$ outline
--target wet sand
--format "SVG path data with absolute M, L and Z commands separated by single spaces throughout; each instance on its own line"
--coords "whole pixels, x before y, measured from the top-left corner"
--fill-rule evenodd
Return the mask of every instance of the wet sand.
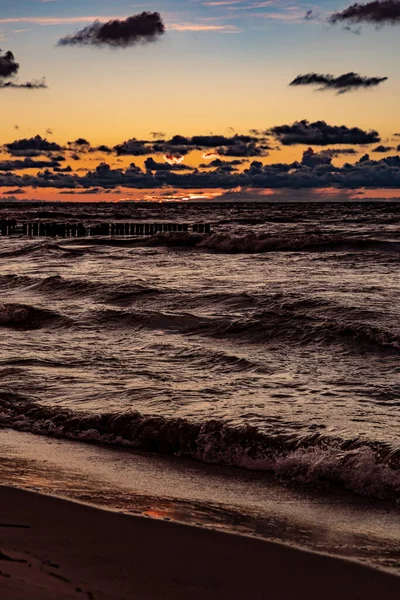
M 61 600 L 87 598 L 91 600 L 166 599 L 260 598 L 268 600 L 307 599 L 373 600 L 380 596 L 386 600 L 399 598 L 400 578 L 388 572 L 376 570 L 360 564 L 267 541 L 147 518 L 121 514 L 15 488 L 0 487 L 0 581 L 3 597 L 9 600 Z

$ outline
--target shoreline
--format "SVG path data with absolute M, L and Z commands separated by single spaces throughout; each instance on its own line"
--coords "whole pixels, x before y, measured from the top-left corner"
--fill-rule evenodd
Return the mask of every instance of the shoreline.
M 313 551 L 358 561 L 376 568 L 384 568 L 400 575 L 399 553 L 400 541 L 399 509 L 383 502 L 374 502 L 340 490 L 313 489 L 282 485 L 261 473 L 214 465 L 210 465 L 184 458 L 175 458 L 128 449 L 101 446 L 43 437 L 11 430 L 0 430 L 0 445 L 2 452 L 0 463 L 0 481 L 5 485 L 71 500 L 124 513 L 149 517 L 269 540 Z
M 0 486 L 0 581 L 8 600 L 19 600 L 28 597 L 34 600 L 64 599 L 87 598 L 97 600 L 126 600 L 131 597 L 153 600 L 164 598 L 263 598 L 271 600 L 304 599 L 374 599 L 379 596 L 389 600 L 399 597 L 400 578 L 388 571 L 374 569 L 356 562 L 255 538 L 153 519 L 114 512 L 60 498 L 35 493 L 17 488 Z

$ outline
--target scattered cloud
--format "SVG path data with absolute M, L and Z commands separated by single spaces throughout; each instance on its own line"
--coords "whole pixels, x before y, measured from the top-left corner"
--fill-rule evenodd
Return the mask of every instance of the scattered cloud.
M 151 147 L 146 146 L 147 142 L 138 140 L 135 138 L 126 141 L 121 144 L 115 146 L 114 149 L 118 156 L 123 155 L 137 156 L 150 154 L 152 151 Z
M 370 23 L 378 25 L 390 24 L 393 25 L 400 23 L 400 4 L 399 0 L 375 0 L 365 4 L 355 3 L 342 11 L 336 12 L 329 17 L 328 21 L 333 24 L 340 22 L 348 23 Z
M 393 147 L 381 145 L 378 146 L 372 150 L 373 152 L 378 153 L 386 153 L 393 150 Z
M 45 79 L 39 80 L 34 80 L 27 82 L 20 83 L 14 80 L 14 78 L 18 73 L 20 65 L 16 62 L 13 54 L 11 51 L 7 51 L 2 55 L 0 49 L 0 89 L 12 88 L 17 89 L 38 89 L 47 88 Z
M 298 75 L 290 84 L 290 86 L 317 86 L 318 90 L 322 91 L 327 90 L 335 90 L 339 95 L 353 90 L 362 89 L 367 89 L 377 86 L 388 79 L 387 77 L 366 77 L 353 72 L 350 72 L 336 77 L 330 74 L 324 74 L 310 73 L 302 75 Z
M 332 161 L 332 154 L 328 151 L 322 151 L 318 153 L 314 152 L 314 150 L 310 147 L 303 152 L 302 160 L 302 164 L 312 168 L 322 165 L 330 165 Z
M 127 168 L 112 168 L 106 163 L 101 163 L 93 170 L 83 174 L 67 172 L 60 172 L 60 168 L 56 168 L 52 171 L 48 168 L 36 175 L 25 174 L 21 175 L 8 171 L 0 174 L 0 187 L 23 189 L 27 187 L 50 188 L 65 190 L 84 190 L 98 188 L 114 190 L 122 188 L 143 189 L 158 189 L 163 187 L 174 189 L 222 189 L 231 190 L 236 188 L 247 189 L 314 189 L 332 188 L 349 189 L 366 188 L 370 189 L 379 188 L 396 189 L 400 187 L 400 156 L 390 156 L 373 161 L 367 153 L 353 164 L 345 163 L 341 168 L 332 164 L 328 151 L 316 152 L 308 148 L 303 155 L 302 162 L 266 164 L 256 160 L 241 172 L 234 172 L 231 166 L 218 165 L 214 170 L 203 171 L 196 169 L 186 173 L 182 172 L 184 165 L 171 165 L 150 159 L 146 160 L 144 171 L 132 162 Z
M 20 83 L 11 81 L 7 82 L 0 81 L 0 89 L 25 89 L 29 90 L 40 89 L 47 89 L 46 81 L 44 78 L 40 80 L 34 80 L 27 82 Z
M 9 171 L 29 169 L 54 168 L 60 168 L 60 163 L 55 160 L 40 160 L 36 161 L 31 158 L 26 158 L 23 160 L 14 160 L 0 161 L 0 171 Z
M 199 166 L 202 168 L 222 168 L 220 167 L 226 168 L 227 166 L 231 167 L 235 167 L 240 165 L 247 161 L 244 161 L 239 159 L 235 159 L 231 161 L 222 160 L 221 158 L 215 158 L 209 163 L 204 163 Z M 204 154 L 203 157 L 204 159 Z
M 25 138 L 18 140 L 16 140 L 10 143 L 6 143 L 4 147 L 8 152 L 13 153 L 17 152 L 19 156 L 32 156 L 31 152 L 37 152 L 36 156 L 42 153 L 58 151 L 62 151 L 62 147 L 58 144 L 54 142 L 50 142 L 45 138 L 43 138 L 39 135 L 32 138 Z M 26 152 L 28 154 L 23 154 Z
M 381 141 L 378 132 L 374 130 L 365 131 L 357 127 L 350 128 L 344 125 L 338 126 L 332 126 L 323 121 L 310 122 L 306 120 L 302 120 L 289 125 L 276 126 L 270 129 L 268 133 L 272 134 L 276 139 L 284 145 L 292 145 L 299 144 L 323 146 L 337 144 L 368 144 Z
M 155 161 L 151 156 L 145 160 L 145 166 L 146 170 L 151 171 L 161 171 L 184 170 L 193 170 L 192 167 L 168 160 L 165 162 L 159 162 Z
M 125 48 L 139 44 L 151 43 L 157 41 L 165 31 L 165 27 L 160 15 L 158 12 L 142 12 L 141 14 L 135 15 L 122 20 L 118 19 L 111 20 L 105 23 L 97 21 L 74 34 L 66 36 L 60 39 L 58 43 L 59 46 L 88 45 L 102 47 L 107 46 L 113 48 Z
M 19 69 L 19 64 L 15 60 L 13 53 L 10 51 L 6 51 L 3 56 L 0 53 L 0 79 L 7 79 L 16 75 Z

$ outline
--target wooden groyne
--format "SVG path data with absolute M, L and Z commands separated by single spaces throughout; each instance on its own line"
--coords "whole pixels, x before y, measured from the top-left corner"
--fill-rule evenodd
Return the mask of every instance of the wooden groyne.
M 86 223 L 78 222 L 40 222 L 38 221 L 18 223 L 14 220 L 2 220 L 0 223 L 0 232 L 1 236 L 20 235 L 30 237 L 58 237 L 65 238 L 102 236 L 103 237 L 128 236 L 151 236 L 160 233 L 187 233 L 189 232 L 207 234 L 211 232 L 211 225 L 202 223 L 197 224 L 169 223 L 153 223 L 143 222 L 139 223 L 127 222 Z

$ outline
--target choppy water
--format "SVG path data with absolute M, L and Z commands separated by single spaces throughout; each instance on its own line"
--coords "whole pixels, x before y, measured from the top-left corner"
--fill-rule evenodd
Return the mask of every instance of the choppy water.
M 400 497 L 400 204 L 300 204 L 186 205 L 72 204 L 3 208 L 0 213 L 21 218 L 141 219 L 212 223 L 212 235 L 164 234 L 141 240 L 36 240 L 0 238 L 0 424 L 36 433 L 133 446 L 142 449 L 273 472 L 277 477 L 311 484 L 336 483 L 361 494 L 395 500 Z

